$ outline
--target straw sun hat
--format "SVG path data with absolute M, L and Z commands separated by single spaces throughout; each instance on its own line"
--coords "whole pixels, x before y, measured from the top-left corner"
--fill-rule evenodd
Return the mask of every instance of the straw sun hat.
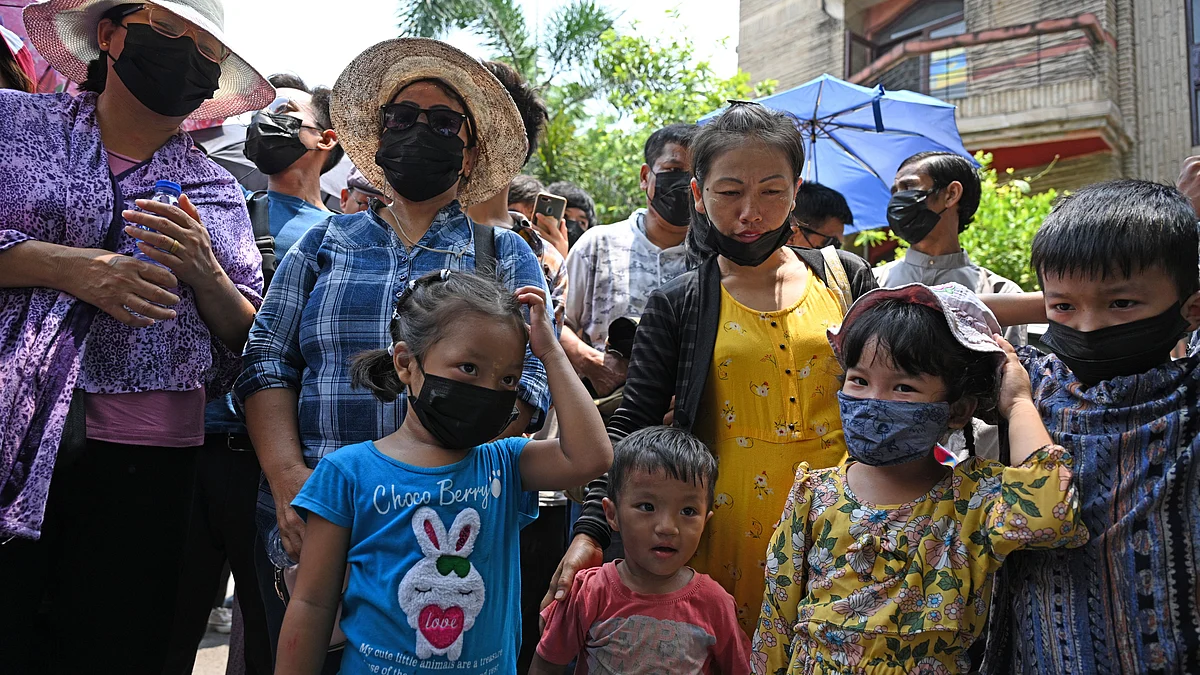
M 123 4 L 151 4 L 173 13 L 212 35 L 230 50 L 231 54 L 221 65 L 219 88 L 212 99 L 204 102 L 190 117 L 198 120 L 220 119 L 263 108 L 274 99 L 274 90 L 266 79 L 235 52 L 223 32 L 224 12 L 221 0 L 156 0 L 151 3 L 123 2 L 119 0 L 45 0 L 26 7 L 23 13 L 26 30 L 35 48 L 54 69 L 76 83 L 81 83 L 87 78 L 87 64 L 101 54 L 97 41 L 97 27 L 102 15 L 111 8 Z
M 520 170 L 526 159 L 527 142 L 523 123 L 515 104 L 502 84 L 475 59 L 446 43 L 426 38 L 400 38 L 382 42 L 369 48 L 353 60 L 338 78 L 331 99 L 331 117 L 340 142 L 354 164 L 369 182 L 380 187 L 389 185 L 384 172 L 374 161 L 382 133 L 380 108 L 389 103 L 402 88 L 416 81 L 433 79 L 443 82 L 456 92 L 465 103 L 479 154 L 472 173 L 462 180 L 458 198 L 463 207 L 485 201 L 501 191 Z

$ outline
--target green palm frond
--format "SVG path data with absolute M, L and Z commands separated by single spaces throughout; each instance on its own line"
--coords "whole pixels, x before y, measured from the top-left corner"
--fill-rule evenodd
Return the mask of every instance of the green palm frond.
M 473 5 L 474 15 L 470 22 L 459 27 L 468 29 L 483 38 L 483 43 L 511 64 L 529 81 L 536 82 L 537 64 L 537 48 L 529 33 L 524 15 L 514 0 L 475 0 L 467 4 Z
M 472 0 L 402 0 L 399 12 L 400 21 L 399 26 L 402 35 L 417 37 L 437 38 L 442 36 L 459 25 L 463 17 L 470 14 L 468 5 L 473 4 Z
M 605 9 L 592 0 L 574 0 L 571 3 L 556 10 L 548 24 L 555 27 L 545 43 L 545 75 L 542 85 L 546 86 L 559 74 L 572 68 L 579 69 L 591 68 L 603 34 L 612 28 L 616 18 Z
M 536 74 L 537 56 L 536 46 L 531 39 L 521 10 L 514 0 L 402 0 L 399 13 L 400 19 L 399 27 L 403 35 L 438 38 L 455 29 L 469 30 L 482 38 L 483 43 L 501 59 L 509 63 L 530 80 Z

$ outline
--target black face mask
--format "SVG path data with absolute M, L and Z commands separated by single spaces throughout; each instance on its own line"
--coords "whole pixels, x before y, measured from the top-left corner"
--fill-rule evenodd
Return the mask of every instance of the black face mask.
M 1187 331 L 1188 323 L 1181 314 L 1181 303 L 1177 303 L 1157 316 L 1087 332 L 1082 332 L 1059 323 L 1051 321 L 1042 342 L 1062 360 L 1086 387 L 1118 377 L 1141 374 L 1170 361 L 1170 352 Z
M 387 180 L 397 194 L 411 202 L 424 202 L 445 192 L 458 181 L 462 170 L 464 143 L 459 136 L 444 136 L 433 131 L 427 124 L 417 123 L 402 131 L 385 131 L 375 158 L 375 163 L 384 170 Z
M 188 37 L 172 38 L 162 35 L 146 24 L 128 24 L 124 47 L 120 57 L 114 60 L 114 71 L 133 96 L 151 111 L 166 117 L 186 117 L 211 98 L 219 87 L 221 66 L 201 55 L 192 39 Z
M 290 115 L 259 112 L 254 115 L 248 128 L 243 154 L 249 160 L 265 175 L 275 175 L 285 170 L 307 153 L 308 149 L 298 137 L 304 121 Z
M 658 215 L 669 223 L 678 227 L 688 226 L 690 218 L 690 202 L 692 195 L 690 187 L 691 175 L 685 171 L 666 171 L 655 174 L 655 182 L 654 195 L 650 202 L 652 207 Z
M 896 193 L 891 197 L 887 209 L 887 218 L 892 231 L 911 245 L 919 242 L 929 235 L 936 226 L 942 213 L 929 210 L 926 206 L 926 200 L 933 192 L 926 190 L 904 190 Z
M 787 220 L 776 230 L 767 232 L 751 243 L 746 243 L 720 233 L 712 223 L 708 221 L 705 243 L 720 255 L 741 266 L 748 267 L 756 267 L 763 263 L 778 250 L 786 245 L 792 234 L 791 221 Z M 698 217 L 707 218 L 702 214 L 697 214 Z
M 570 219 L 566 219 L 566 224 L 568 235 L 568 248 L 572 248 L 586 230 L 584 223 L 587 221 L 578 221 Z
M 436 376 L 425 374 L 423 385 L 418 397 L 408 400 L 421 424 L 445 449 L 464 450 L 489 442 L 499 436 L 516 417 L 517 392 L 490 389 Z

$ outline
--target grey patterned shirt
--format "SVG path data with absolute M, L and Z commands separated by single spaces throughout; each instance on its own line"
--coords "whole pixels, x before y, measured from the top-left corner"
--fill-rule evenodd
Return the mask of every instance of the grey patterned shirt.
M 610 323 L 620 317 L 637 318 L 641 316 L 651 292 L 687 271 L 685 247 L 681 245 L 663 250 L 654 245 L 645 235 L 643 221 L 646 209 L 639 209 L 627 220 L 610 225 L 590 228 L 569 252 L 566 260 L 568 288 L 564 323 L 578 334 L 579 338 L 598 350 L 604 349 Z

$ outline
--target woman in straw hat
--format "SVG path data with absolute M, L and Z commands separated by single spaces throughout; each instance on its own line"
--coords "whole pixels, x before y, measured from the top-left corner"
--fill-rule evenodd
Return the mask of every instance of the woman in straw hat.
M 265 520 L 278 526 L 269 536 L 271 561 L 282 568 L 299 559 L 305 526 L 290 504 L 320 458 L 343 446 L 388 435 L 400 426 L 407 408 L 404 398 L 387 404 L 350 385 L 350 360 L 358 352 L 385 347 L 396 298 L 408 283 L 435 269 L 475 270 L 477 249 L 491 242 L 495 258 L 492 273 L 512 291 L 523 286 L 547 287 L 538 261 L 526 243 L 513 231 L 477 226 L 464 214 L 464 207 L 487 199 L 507 185 L 526 159 L 526 136 L 517 108 L 500 82 L 477 61 L 442 41 L 408 38 L 382 42 L 364 51 L 341 74 L 334 89 L 331 113 L 340 141 L 366 180 L 393 199 L 389 206 L 373 199 L 369 211 L 333 217 L 313 227 L 286 256 L 273 276 L 272 289 L 252 328 L 235 394 L 244 401 L 248 429 L 270 487 L 275 509 Z M 545 370 L 529 353 L 518 389 L 520 416 L 509 429 L 512 434 L 540 424 L 549 404 Z
M 11 672 L 86 671 L 159 672 L 165 659 L 190 498 L 191 471 L 203 436 L 203 404 L 232 382 L 262 288 L 260 261 L 240 190 L 230 175 L 199 152 L 179 126 L 186 120 L 221 118 L 260 108 L 273 98 L 271 85 L 230 49 L 222 34 L 223 10 L 219 0 L 160 0 L 152 4 L 121 4 L 113 0 L 47 0 L 25 8 L 26 29 L 35 47 L 54 68 L 82 86 L 85 93 L 37 96 L 0 90 L 0 538 L 46 539 L 10 542 L 0 549 L 0 577 L 6 580 L 4 611 L 0 613 L 0 652 Z M 178 207 L 149 201 L 158 181 L 172 181 L 183 188 Z M 51 600 L 46 642 L 31 632 L 45 598 Z

